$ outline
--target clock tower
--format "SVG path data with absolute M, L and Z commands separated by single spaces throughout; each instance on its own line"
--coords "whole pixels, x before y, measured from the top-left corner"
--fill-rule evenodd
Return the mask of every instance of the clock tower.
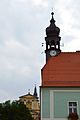
M 46 28 L 46 35 L 45 39 L 46 43 L 46 51 L 45 49 L 46 57 L 46 63 L 50 57 L 55 56 L 56 56 L 61 52 L 60 47 L 60 43 L 61 37 L 59 36 L 60 30 L 55 24 L 55 21 L 53 17 L 54 13 L 53 12 L 51 13 L 52 17 L 50 21 L 50 26 Z
M 60 29 L 55 25 L 55 21 L 53 17 L 54 12 L 51 13 L 52 16 L 50 22 L 50 26 L 46 28 L 46 35 L 45 39 L 46 43 L 46 51 L 45 49 L 46 57 L 46 63 L 41 70 L 41 78 L 40 95 L 40 116 L 41 120 L 79 120 L 80 118 L 80 51 L 74 52 L 62 52 L 60 49 L 60 43 L 61 37 L 59 36 L 60 32 Z

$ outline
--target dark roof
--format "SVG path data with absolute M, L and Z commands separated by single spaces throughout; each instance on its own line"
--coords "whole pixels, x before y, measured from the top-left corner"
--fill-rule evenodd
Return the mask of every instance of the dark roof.
M 25 95 L 18 97 L 20 98 L 28 96 L 33 96 L 33 95 L 29 93 Z

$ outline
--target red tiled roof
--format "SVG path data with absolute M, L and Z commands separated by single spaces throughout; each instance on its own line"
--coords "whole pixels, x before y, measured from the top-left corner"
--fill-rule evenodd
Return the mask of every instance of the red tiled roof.
M 52 57 L 48 60 L 47 64 L 43 67 L 41 73 L 42 71 L 42 86 L 60 86 L 58 87 L 65 86 L 72 86 L 77 87 L 75 86 L 80 86 L 80 52 L 61 52 L 58 56 Z

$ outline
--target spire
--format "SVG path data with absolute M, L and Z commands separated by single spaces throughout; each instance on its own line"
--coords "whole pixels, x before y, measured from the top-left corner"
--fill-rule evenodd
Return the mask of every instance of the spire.
M 33 95 L 36 97 L 37 97 L 37 89 L 35 84 L 34 93 Z
M 55 25 L 55 21 L 53 17 L 54 13 L 52 11 L 51 16 L 52 14 L 52 18 L 51 18 L 49 27 L 46 28 L 46 34 L 47 36 L 51 36 L 51 37 L 55 35 L 57 35 L 58 36 L 60 32 L 60 29 Z
M 52 11 L 51 16 L 52 14 L 52 19 L 50 21 L 51 25 L 53 23 L 54 25 L 55 21 L 53 17 L 54 13 Z

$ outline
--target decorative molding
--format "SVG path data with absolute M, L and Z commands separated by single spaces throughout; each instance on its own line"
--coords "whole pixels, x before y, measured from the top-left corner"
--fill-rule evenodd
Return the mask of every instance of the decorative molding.
M 80 92 L 80 90 L 53 90 L 53 92 Z

